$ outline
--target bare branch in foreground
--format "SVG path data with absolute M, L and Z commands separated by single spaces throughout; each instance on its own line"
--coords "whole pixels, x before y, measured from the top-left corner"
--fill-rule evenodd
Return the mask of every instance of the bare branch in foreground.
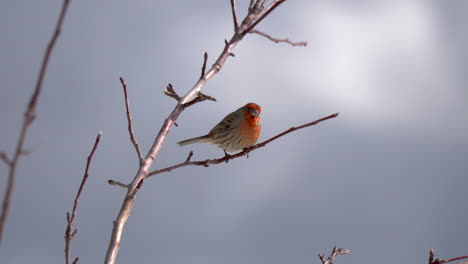
M 175 125 L 177 119 L 187 106 L 185 104 L 199 96 L 202 88 L 206 83 L 210 79 L 221 70 L 228 58 L 233 55 L 232 51 L 248 32 L 252 29 L 285 0 L 276 0 L 265 9 L 262 6 L 267 2 L 265 1 L 261 5 L 259 0 L 250 9 L 247 15 L 224 47 L 224 49 L 211 67 L 194 85 L 184 96 L 179 99 L 176 106 L 165 120 L 158 133 L 151 147 L 145 157 L 143 163 L 141 163 L 136 174 L 128 186 L 126 194 L 118 214 L 114 222 L 105 259 L 105 264 L 114 264 L 121 244 L 121 240 L 124 228 L 135 202 L 137 192 L 142 185 L 143 181 L 147 176 L 150 168 L 161 149 L 171 128 Z
M 132 119 L 129 106 L 129 103 L 127 91 L 127 87 L 125 81 L 122 77 L 120 77 L 120 81 L 124 91 L 125 102 L 126 108 L 126 113 L 128 124 L 128 130 L 130 135 L 130 139 L 135 149 L 138 156 L 139 161 L 140 165 L 144 160 L 144 159 L 139 146 L 135 137 L 132 125 Z
M 263 147 L 269 143 L 285 135 L 297 130 L 307 127 L 312 126 L 329 119 L 336 118 L 340 113 L 336 113 L 323 118 L 322 118 L 306 124 L 297 127 L 293 127 L 269 139 L 255 145 L 247 149 L 238 153 L 231 155 L 221 157 L 223 158 L 214 159 L 210 159 L 199 161 L 190 161 L 190 159 L 193 154 L 191 151 L 188 158 L 184 162 L 168 167 L 150 172 L 146 177 L 147 178 L 154 175 L 159 174 L 166 172 L 169 172 L 175 169 L 187 166 L 202 166 L 207 167 L 210 165 L 219 164 L 227 161 L 233 159 L 241 157 L 254 150 Z
M 276 43 L 283 42 L 287 43 L 293 46 L 307 46 L 307 42 L 303 41 L 298 42 L 294 42 L 290 40 L 287 38 L 275 38 L 268 34 L 263 32 L 256 29 L 252 29 L 249 33 L 253 33 L 258 34 L 267 38 Z
M 88 177 L 88 173 L 91 161 L 96 150 L 101 140 L 102 136 L 102 131 L 97 136 L 93 147 L 91 152 L 87 158 L 87 161 L 84 174 L 79 188 L 75 198 L 72 213 L 67 212 L 66 217 L 67 221 L 67 225 L 65 233 L 65 260 L 66 264 L 70 264 L 70 243 L 73 238 L 77 232 L 77 228 L 73 230 L 73 226 L 76 215 L 77 208 L 79 200 L 81 194 Z M 72 263 L 77 263 L 78 259 L 77 257 Z
M 44 53 L 39 74 L 34 91 L 31 97 L 24 116 L 23 122 L 16 147 L 15 153 L 8 164 L 9 166 L 9 172 L 4 196 L 2 205 L 2 209 L 0 217 L 0 246 L 2 241 L 3 233 L 4 228 L 9 209 L 11 196 L 13 191 L 16 170 L 20 156 L 23 155 L 24 150 L 23 147 L 29 127 L 35 118 L 35 111 L 38 99 L 42 90 L 43 79 L 44 80 L 48 65 L 53 49 L 60 34 L 63 23 L 70 1 L 71 0 L 64 0 L 62 6 L 53 34 Z
M 433 249 L 430 249 L 429 256 L 429 264 L 439 264 L 448 263 L 454 261 L 462 260 L 464 259 L 468 259 L 468 255 L 461 256 L 449 259 L 441 259 L 435 258 L 435 254 Z
M 323 264 L 334 264 L 334 261 L 337 256 L 344 255 L 349 253 L 349 250 L 341 248 L 338 248 L 337 250 L 336 246 L 335 246 L 332 251 L 332 252 L 329 257 L 328 256 L 325 260 L 325 255 L 323 254 L 318 254 L 318 255 L 320 259 Z

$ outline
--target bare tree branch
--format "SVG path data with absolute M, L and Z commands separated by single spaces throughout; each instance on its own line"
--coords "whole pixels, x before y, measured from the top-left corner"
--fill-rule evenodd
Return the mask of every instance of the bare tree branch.
M 307 46 L 307 42 L 303 41 L 298 42 L 294 42 L 290 40 L 287 38 L 275 38 L 268 34 L 263 32 L 256 29 L 252 29 L 249 33 L 253 33 L 258 34 L 267 38 L 276 43 L 283 42 L 287 43 L 293 46 Z
M 42 88 L 43 80 L 44 80 L 48 65 L 53 49 L 59 36 L 70 1 L 71 0 L 64 0 L 62 6 L 53 34 L 45 51 L 35 88 L 25 112 L 20 134 L 16 147 L 15 153 L 9 163 L 9 173 L 2 205 L 2 209 L 0 217 L 0 245 L 1 245 L 3 234 L 5 224 L 9 209 L 11 197 L 13 190 L 16 170 L 20 156 L 23 155 L 24 150 L 23 147 L 29 127 L 34 120 L 36 115 L 35 112 L 36 107 Z
M 139 146 L 136 139 L 134 135 L 134 132 L 132 126 L 132 119 L 130 111 L 129 102 L 127 92 L 127 87 L 125 81 L 122 77 L 120 77 L 120 81 L 122 85 L 124 92 L 125 101 L 126 109 L 126 113 L 128 124 L 128 130 L 130 135 L 130 139 L 135 149 L 138 156 L 139 162 L 140 164 L 143 163 L 144 159 Z
M 79 199 L 85 184 L 88 178 L 88 173 L 91 162 L 94 154 L 101 140 L 102 136 L 102 131 L 97 136 L 93 147 L 91 152 L 87 158 L 87 161 L 84 174 L 79 188 L 74 201 L 73 209 L 71 215 L 68 211 L 66 215 L 67 222 L 67 226 L 65 232 L 65 260 L 66 264 L 70 264 L 70 243 L 73 238 L 77 232 L 77 229 L 73 230 L 73 226 L 76 215 L 77 208 L 79 201 Z M 78 259 L 77 257 L 72 263 L 77 263 Z
M 331 254 L 325 260 L 325 255 L 323 254 L 318 254 L 318 255 L 320 259 L 323 264 L 334 264 L 334 261 L 337 256 L 344 255 L 349 253 L 349 250 L 341 248 L 338 248 L 337 250 L 336 245 L 333 249 Z
M 228 57 L 233 55 L 232 51 L 247 33 L 259 23 L 272 11 L 285 0 L 276 0 L 262 13 L 258 8 L 258 4 L 256 4 L 249 10 L 249 14 L 245 18 L 237 30 L 226 44 L 223 50 L 213 65 L 204 75 L 204 77 L 199 79 L 192 88 L 180 99 L 175 107 L 166 119 L 160 129 L 158 134 L 151 147 L 130 184 L 128 185 L 127 192 L 115 221 L 113 221 L 113 227 L 109 244 L 105 259 L 105 264 L 111 264 L 115 263 L 116 257 L 120 247 L 123 230 L 135 202 L 136 194 L 143 183 L 143 179 L 146 178 L 150 168 L 163 145 L 172 126 L 176 124 L 176 120 L 186 107 L 186 103 L 190 102 L 195 97 L 200 95 L 200 91 L 207 81 L 220 71 Z
M 245 151 L 240 152 L 232 155 L 224 156 L 222 158 L 214 159 L 210 159 L 199 161 L 189 161 L 193 154 L 194 153 L 190 152 L 189 156 L 184 162 L 168 167 L 161 169 L 156 170 L 149 173 L 146 178 L 154 175 L 159 174 L 166 172 L 169 172 L 175 169 L 187 166 L 202 166 L 207 167 L 210 165 L 218 164 L 226 162 L 226 161 L 241 157 L 256 149 L 263 147 L 269 143 L 285 135 L 297 130 L 307 127 L 312 126 L 329 119 L 336 118 L 340 113 L 336 113 L 323 118 L 322 118 L 306 124 L 297 127 L 293 127 L 269 139 L 255 145 L 249 148 Z
M 441 259 L 435 258 L 435 254 L 433 249 L 430 249 L 429 256 L 429 264 L 439 264 L 448 263 L 454 261 L 462 260 L 464 259 L 468 259 L 468 255 L 461 256 L 449 259 Z

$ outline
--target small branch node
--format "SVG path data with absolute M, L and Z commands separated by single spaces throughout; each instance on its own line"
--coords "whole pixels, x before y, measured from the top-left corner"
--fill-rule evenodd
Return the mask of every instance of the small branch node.
M 337 250 L 336 245 L 332 250 L 332 251 L 328 258 L 325 259 L 325 255 L 323 254 L 318 254 L 318 256 L 323 264 L 334 264 L 334 261 L 337 256 L 344 255 L 349 253 L 349 250 L 342 248 L 338 248 Z
M 187 163 L 188 161 L 189 163 L 193 155 L 193 151 L 190 151 L 190 152 L 185 162 Z
M 166 88 L 166 90 L 164 90 L 164 94 L 170 97 L 175 99 L 178 103 L 180 101 L 180 97 L 175 91 L 173 88 L 172 84 L 169 83 Z
M 74 264 L 78 263 L 79 259 L 79 257 L 76 257 L 72 263 L 73 264 Z
M 323 264 L 325 264 L 324 254 L 318 254 L 318 256 Z
M 203 79 L 204 79 L 205 75 L 206 65 L 208 57 L 208 55 L 206 51 L 204 54 L 204 61 L 202 66 L 200 80 Z
M 109 179 L 108 182 L 108 184 L 115 186 L 121 187 L 127 189 L 128 189 L 129 185 L 121 183 L 121 182 L 116 181 Z
M 217 100 L 213 97 L 207 95 L 200 92 L 198 92 L 197 97 L 196 97 L 192 100 L 184 104 L 183 105 L 184 108 L 186 108 L 200 102 L 207 100 L 214 101 L 216 102 Z
M 26 156 L 30 154 L 32 151 L 32 149 L 21 149 L 20 151 L 20 155 Z

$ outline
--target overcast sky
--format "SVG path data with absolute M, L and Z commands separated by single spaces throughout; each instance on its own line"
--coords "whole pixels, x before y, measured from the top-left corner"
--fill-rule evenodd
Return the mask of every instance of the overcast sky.
M 329 253 L 334 245 L 350 249 L 350 254 L 338 258 L 336 263 L 427 263 L 429 249 L 434 248 L 439 259 L 468 254 L 468 83 L 467 46 L 468 2 L 463 0 L 446 1 L 398 0 L 393 1 L 289 0 L 262 22 L 257 28 L 277 37 L 308 41 L 308 47 L 292 47 L 287 44 L 276 44 L 258 35 L 247 35 L 221 71 L 202 90 L 219 101 L 200 103 L 184 112 L 171 132 L 152 170 L 184 161 L 190 149 L 194 151 L 193 159 L 217 158 L 224 154 L 216 147 L 201 144 L 179 147 L 175 142 L 205 133 L 227 114 L 248 102 L 255 102 L 263 107 L 261 141 L 294 126 L 338 112 L 339 117 L 289 135 L 251 153 L 249 159 L 241 158 L 222 165 L 184 168 L 148 179 L 138 195 L 136 203 L 125 229 L 117 263 L 215 264 L 262 263 L 320 263 L 317 253 Z M 32 152 L 20 160 L 10 211 L 0 253 L 0 262 L 6 264 L 41 263 L 64 263 L 65 213 L 70 210 L 84 170 L 85 161 L 99 130 L 105 134 L 91 166 L 89 179 L 80 201 L 75 225 L 80 230 L 71 244 L 71 255 L 80 257 L 80 263 L 103 263 L 112 227 L 125 194 L 124 190 L 107 184 L 108 178 L 128 183 L 136 174 L 138 162 L 128 136 L 123 93 L 118 78 L 123 76 L 127 83 L 136 136 L 145 154 L 175 102 L 161 93 L 169 82 L 181 94 L 189 90 L 198 79 L 204 51 L 209 53 L 208 65 L 212 64 L 233 32 L 229 1 L 210 0 L 132 1 L 72 1 L 45 80 L 37 111 L 38 116 L 27 137 L 26 148 Z M 55 24 L 62 0 L 17 1 L 0 1 L 0 62 L 0 150 L 13 155 L 25 107 L 34 87 L 42 56 Z M 7 166 L 0 166 L 0 195 L 4 194 Z M 238 0 L 238 14 L 243 15 L 249 0 Z

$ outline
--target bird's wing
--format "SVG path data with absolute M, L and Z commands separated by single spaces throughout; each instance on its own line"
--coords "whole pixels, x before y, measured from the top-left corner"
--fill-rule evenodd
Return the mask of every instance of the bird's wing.
M 236 111 L 229 114 L 214 127 L 209 133 L 212 134 L 212 133 L 217 134 L 224 133 L 232 127 L 238 125 L 235 123 L 239 122 L 240 118 L 239 117 L 240 113 L 237 111 Z

